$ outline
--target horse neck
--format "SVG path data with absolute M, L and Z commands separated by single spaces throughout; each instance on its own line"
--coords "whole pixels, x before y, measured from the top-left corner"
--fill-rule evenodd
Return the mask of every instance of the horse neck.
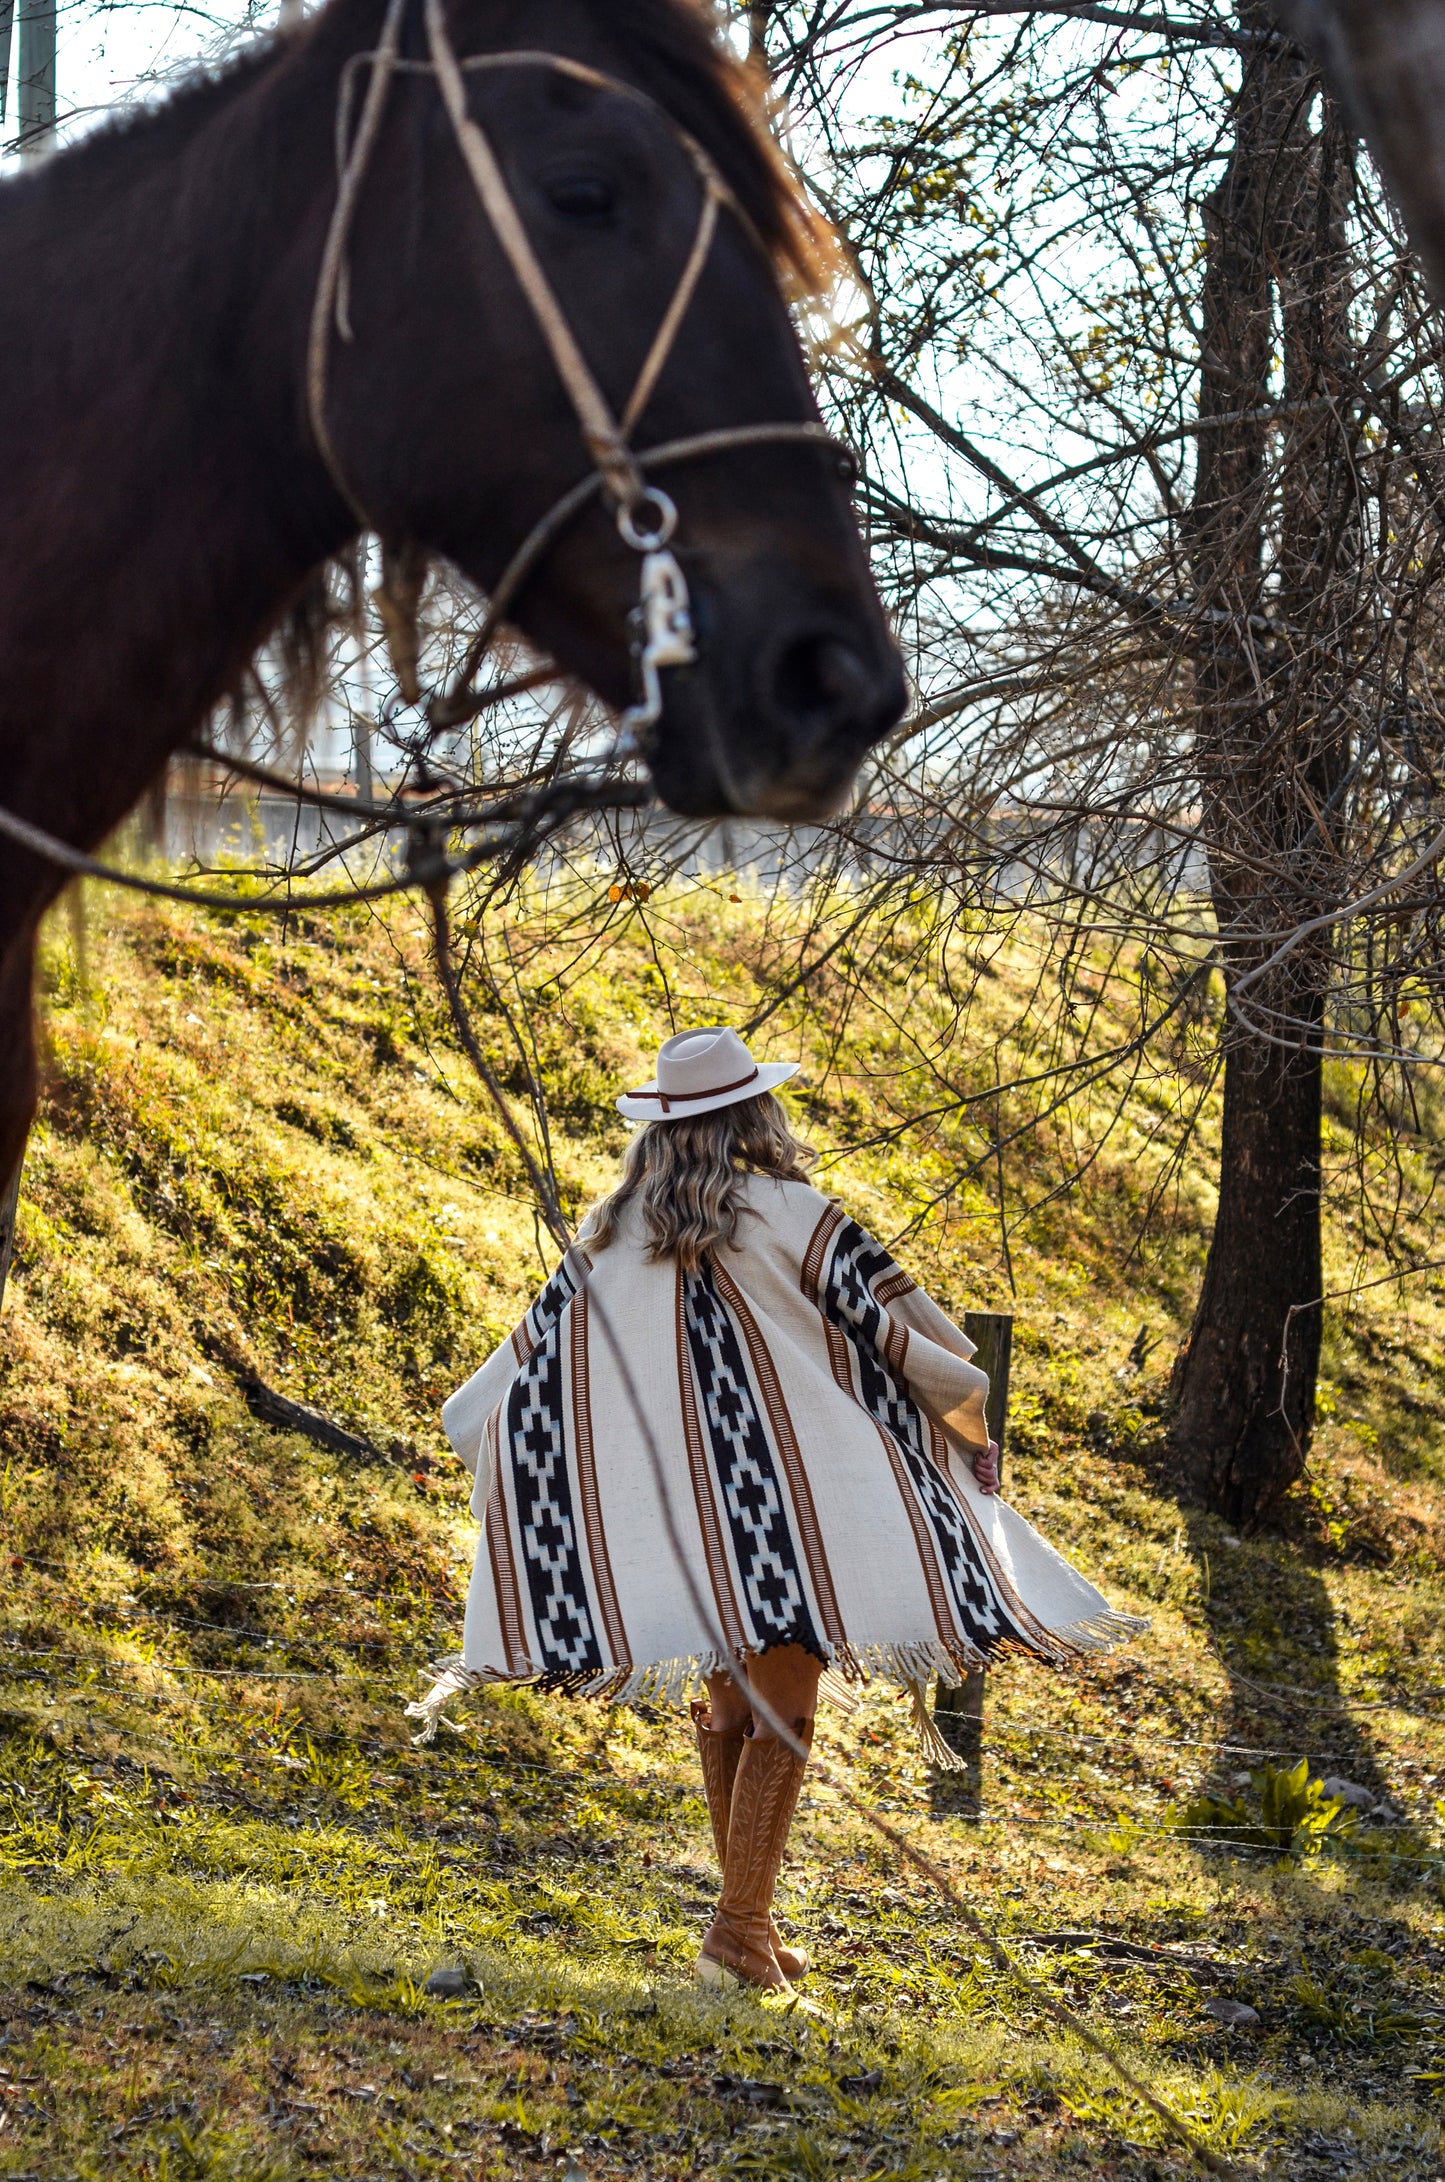
M 100 837 L 130 804 L 166 754 L 233 684 L 308 572 L 354 529 L 319 463 L 302 396 L 306 334 L 322 236 L 335 190 L 332 136 L 340 55 L 315 39 L 198 96 L 189 134 L 184 99 L 110 141 L 80 148 L 0 194 L 0 292 L 6 293 L 6 339 L 0 346 L 0 563 L 10 571 L 0 602 L 0 771 L 10 800 L 80 839 Z

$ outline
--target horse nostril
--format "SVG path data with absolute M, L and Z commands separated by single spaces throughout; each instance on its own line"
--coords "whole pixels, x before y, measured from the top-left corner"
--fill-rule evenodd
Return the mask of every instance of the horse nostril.
M 777 657 L 772 679 L 770 708 L 779 723 L 813 735 L 846 726 L 870 727 L 877 700 L 875 681 L 862 657 L 850 644 L 832 635 L 813 634 L 792 640 Z

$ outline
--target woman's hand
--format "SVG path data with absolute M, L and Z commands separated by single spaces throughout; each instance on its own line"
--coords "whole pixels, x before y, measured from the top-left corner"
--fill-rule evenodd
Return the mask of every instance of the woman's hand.
M 990 1439 L 986 1452 L 974 1454 L 972 1466 L 975 1480 L 985 1496 L 993 1496 L 998 1493 L 1000 1486 L 999 1459 L 999 1448 L 997 1443 Z

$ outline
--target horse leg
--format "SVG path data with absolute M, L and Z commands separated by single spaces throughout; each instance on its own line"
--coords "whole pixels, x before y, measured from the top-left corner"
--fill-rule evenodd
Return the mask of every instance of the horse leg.
M 35 950 L 34 931 L 16 938 L 0 962 L 0 1193 L 12 1178 L 21 1159 L 36 1106 L 38 1085 L 32 999 Z

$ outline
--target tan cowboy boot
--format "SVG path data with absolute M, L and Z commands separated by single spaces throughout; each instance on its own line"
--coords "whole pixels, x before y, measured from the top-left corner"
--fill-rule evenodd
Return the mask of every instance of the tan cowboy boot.
M 691 1709 L 720 1874 L 726 1870 L 729 1814 L 734 1780 L 748 1730 L 742 1725 L 726 1730 L 713 1730 L 708 1701 L 693 1701 Z M 784 1945 L 775 1922 L 769 1920 L 773 1955 L 788 1980 L 804 1976 L 811 1964 L 806 1952 Z
M 697 1965 L 698 1978 L 709 1984 L 744 1982 L 789 1995 L 792 1989 L 772 1950 L 770 1907 L 807 1761 L 779 1740 L 747 1734 L 733 1781 L 722 1897 Z M 794 1730 L 805 1748 L 811 1744 L 812 1721 L 798 1721 Z

